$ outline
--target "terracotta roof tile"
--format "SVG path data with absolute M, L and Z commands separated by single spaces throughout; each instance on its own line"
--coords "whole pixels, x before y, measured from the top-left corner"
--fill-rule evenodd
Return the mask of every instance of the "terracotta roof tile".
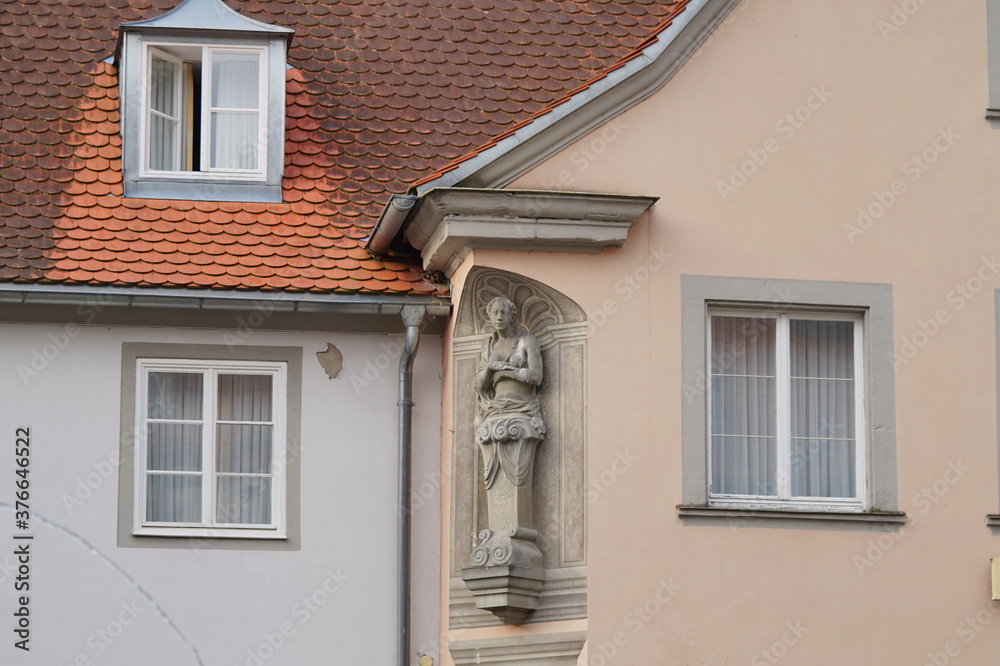
M 117 71 L 101 60 L 113 52 L 120 22 L 156 17 L 179 4 L 179 0 L 26 0 L 5 4 L 0 23 L 5 56 L 0 67 L 0 233 L 0 280 L 235 289 L 409 293 L 433 293 L 437 288 L 421 280 L 419 264 L 408 259 L 377 260 L 366 254 L 364 241 L 388 197 L 456 166 L 458 158 L 474 155 L 615 66 L 651 38 L 682 8 L 685 0 L 402 0 L 388 4 L 379 0 L 245 1 L 231 6 L 253 19 L 295 28 L 287 75 L 286 169 L 281 204 L 122 199 L 121 147 Z

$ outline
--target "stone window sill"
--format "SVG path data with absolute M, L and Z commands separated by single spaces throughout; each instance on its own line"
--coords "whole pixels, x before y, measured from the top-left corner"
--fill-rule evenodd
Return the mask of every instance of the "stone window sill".
M 676 508 L 680 519 L 713 519 L 732 524 L 738 524 L 744 522 L 797 520 L 848 523 L 899 525 L 905 523 L 907 515 L 903 512 L 858 512 L 836 511 L 770 510 L 758 510 L 723 507 L 681 505 Z M 996 516 L 998 526 L 1000 526 L 1000 516 Z

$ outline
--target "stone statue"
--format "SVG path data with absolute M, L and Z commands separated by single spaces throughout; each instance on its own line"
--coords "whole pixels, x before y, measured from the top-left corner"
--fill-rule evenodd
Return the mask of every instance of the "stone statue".
M 476 598 L 477 607 L 490 610 L 507 624 L 518 624 L 536 607 L 545 577 L 541 553 L 537 545 L 538 532 L 533 529 L 532 480 L 536 449 L 545 437 L 546 431 L 537 391 L 544 375 L 540 345 L 536 337 L 520 328 L 515 304 L 505 297 L 496 297 L 488 303 L 486 310 L 495 331 L 484 343 L 481 361 L 475 379 L 477 406 L 474 424 L 475 440 L 483 455 L 485 485 L 487 494 L 488 528 L 480 531 L 471 556 L 471 567 L 463 569 L 462 577 Z
M 490 300 L 486 310 L 496 332 L 484 342 L 481 366 L 476 375 L 476 388 L 478 403 L 475 425 L 475 438 L 484 455 L 484 478 L 487 491 L 492 489 L 501 470 L 513 485 L 522 487 L 531 476 L 536 446 L 544 439 L 546 430 L 536 390 L 543 377 L 542 359 L 538 340 L 529 333 L 522 331 L 516 319 L 517 307 L 503 296 Z

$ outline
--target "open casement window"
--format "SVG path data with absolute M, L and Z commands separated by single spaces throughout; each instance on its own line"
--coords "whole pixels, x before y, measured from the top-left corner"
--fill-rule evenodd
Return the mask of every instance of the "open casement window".
M 790 508 L 849 511 L 864 509 L 866 473 L 863 336 L 861 315 L 848 312 L 781 312 L 710 308 L 708 331 L 708 407 L 709 505 L 751 508 Z
M 191 361 L 167 359 L 140 359 L 137 365 L 134 507 L 134 535 L 163 535 L 277 538 L 284 538 L 286 370 L 284 363 Z
M 122 167 L 124 196 L 157 199 L 253 202 L 280 202 L 284 155 L 286 53 L 295 31 L 288 27 L 266 24 L 241 15 L 220 0 L 184 0 L 172 10 L 154 18 L 122 24 L 122 33 L 115 59 L 119 77 L 123 143 Z
M 148 177 L 206 174 L 236 179 L 261 179 L 267 155 L 267 79 L 263 75 L 265 49 L 239 49 L 175 44 L 147 45 L 147 70 L 143 88 L 145 96 L 142 134 L 144 138 L 143 175 Z

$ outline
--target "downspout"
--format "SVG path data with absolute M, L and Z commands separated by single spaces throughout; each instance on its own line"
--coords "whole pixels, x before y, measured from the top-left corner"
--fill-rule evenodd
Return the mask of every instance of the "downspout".
M 400 509 L 397 544 L 397 618 L 398 636 L 397 666 L 409 666 L 410 638 L 410 577 L 411 517 L 410 494 L 411 482 L 412 398 L 412 368 L 419 344 L 419 328 L 427 312 L 425 306 L 407 305 L 401 309 L 401 317 L 405 326 L 405 342 L 399 366 L 399 390 L 398 411 L 399 425 L 398 464 L 398 505 Z

